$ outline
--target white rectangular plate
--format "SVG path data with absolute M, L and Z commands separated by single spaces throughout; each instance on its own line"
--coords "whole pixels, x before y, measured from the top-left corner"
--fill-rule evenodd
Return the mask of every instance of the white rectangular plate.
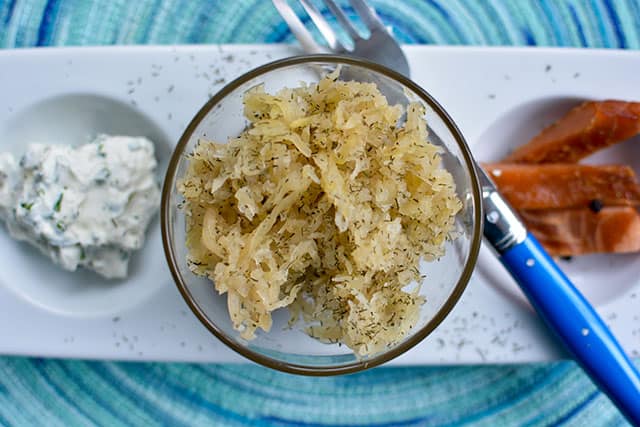
M 226 46 L 118 47 L 17 50 L 0 51 L 0 149 L 21 153 L 29 142 L 79 143 L 98 132 L 144 134 L 157 141 L 161 167 L 189 121 L 206 100 L 230 80 L 253 67 L 280 58 L 301 53 L 293 47 L 278 45 L 230 45 Z M 156 220 L 144 250 L 135 259 L 130 280 L 120 283 L 100 282 L 92 273 L 63 273 L 24 244 L 13 242 L 0 228 L 0 353 L 9 354 L 106 359 L 236 362 L 244 360 L 212 337 L 190 312 L 175 287 L 165 263 Z M 522 143 L 581 99 L 617 98 L 640 101 L 640 54 L 633 52 L 593 50 L 506 48 L 473 48 L 406 46 L 414 79 L 437 99 L 455 119 L 479 160 L 497 159 L 511 147 Z M 461 301 L 440 327 L 421 344 L 391 363 L 398 364 L 446 364 L 544 361 L 563 357 L 563 353 L 495 260 L 484 248 L 479 265 Z M 617 256 L 593 256 L 561 264 L 590 299 L 632 356 L 640 355 L 640 319 L 637 308 L 640 298 L 640 258 L 634 255 Z M 630 161 L 640 173 L 640 139 L 635 139 L 598 155 L 599 161 Z

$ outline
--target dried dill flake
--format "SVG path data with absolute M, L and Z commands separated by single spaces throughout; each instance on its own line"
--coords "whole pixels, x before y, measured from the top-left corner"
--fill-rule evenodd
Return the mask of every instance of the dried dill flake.
M 190 156 L 188 171 L 177 185 L 185 200 L 190 269 L 213 280 L 217 291 L 227 295 L 230 318 L 243 337 L 251 340 L 258 328 L 270 331 L 273 310 L 288 306 L 292 324 L 302 317 L 308 334 L 324 342 L 345 344 L 360 356 L 375 354 L 402 340 L 417 323 L 423 299 L 416 290 L 406 291 L 407 284 L 421 281 L 418 268 L 420 258 L 430 261 L 443 256 L 445 243 L 454 228 L 455 216 L 461 208 L 452 176 L 440 166 L 440 149 L 429 143 L 422 105 L 409 104 L 403 127 L 396 126 L 404 111 L 400 105 L 390 106 L 375 84 L 339 81 L 337 70 L 316 83 L 268 94 L 261 85 L 248 90 L 244 97 L 244 114 L 250 125 L 238 136 L 225 143 L 201 141 Z

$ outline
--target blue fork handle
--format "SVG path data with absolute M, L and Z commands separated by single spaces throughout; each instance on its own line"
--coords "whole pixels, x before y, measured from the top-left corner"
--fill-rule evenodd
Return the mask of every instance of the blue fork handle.
M 532 235 L 528 234 L 525 240 L 502 253 L 501 258 L 502 262 L 519 284 L 539 314 L 557 334 L 575 358 L 592 379 L 610 398 L 633 425 L 640 426 L 640 374 L 600 317 L 593 308 L 548 255 Z

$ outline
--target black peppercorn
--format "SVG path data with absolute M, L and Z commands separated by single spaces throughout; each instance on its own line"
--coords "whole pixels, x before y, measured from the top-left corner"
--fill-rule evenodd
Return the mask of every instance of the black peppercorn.
M 589 204 L 589 208 L 595 213 L 597 213 L 601 211 L 604 206 L 603 202 L 601 200 L 597 199 L 592 199 Z

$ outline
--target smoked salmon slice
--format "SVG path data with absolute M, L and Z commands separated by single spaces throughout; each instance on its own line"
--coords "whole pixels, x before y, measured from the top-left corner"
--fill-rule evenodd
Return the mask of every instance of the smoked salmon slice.
M 637 182 L 633 169 L 625 165 L 610 165 L 553 164 L 535 165 L 497 163 L 482 165 L 498 187 L 501 193 L 515 209 L 550 209 L 580 207 L 587 207 L 596 200 L 605 206 L 640 206 L 640 186 Z
M 640 133 L 640 102 L 629 102 L 613 100 L 591 101 L 585 102 L 571 110 L 563 117 L 548 127 L 526 144 L 518 148 L 503 160 L 509 163 L 574 163 L 598 150 L 630 138 Z
M 521 216 L 529 229 L 550 254 L 556 256 L 568 256 L 595 253 L 624 253 L 640 251 L 640 214 L 632 207 L 605 207 L 598 212 L 585 208 L 534 211 L 528 210 L 520 211 Z

